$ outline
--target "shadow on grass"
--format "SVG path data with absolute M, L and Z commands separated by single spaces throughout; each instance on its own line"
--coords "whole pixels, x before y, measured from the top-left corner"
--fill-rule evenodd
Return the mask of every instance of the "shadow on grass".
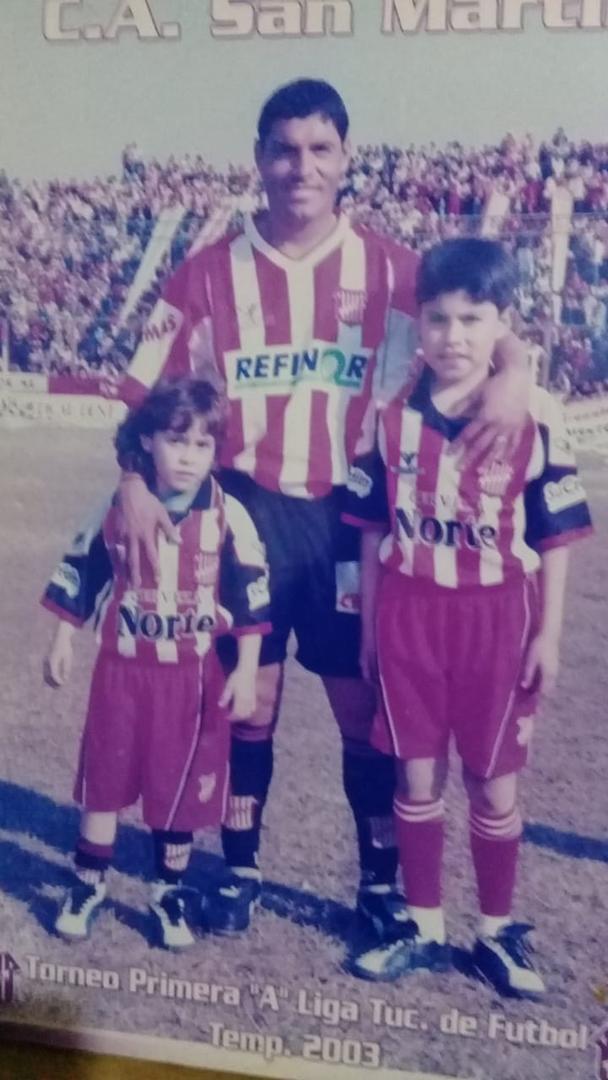
M 49 797 L 8 781 L 0 781 L 0 829 L 9 833 L 30 836 L 65 856 L 71 855 L 78 833 L 79 812 L 77 808 L 57 803 Z M 0 840 L 0 889 L 27 905 L 41 926 L 51 934 L 56 911 L 56 903 L 44 894 L 48 886 L 68 887 L 72 878 L 70 869 L 20 846 L 18 840 Z M 266 881 L 262 893 L 262 907 L 280 917 L 298 925 L 312 927 L 327 936 L 342 940 L 351 948 L 366 943 L 366 931 L 346 905 L 276 882 Z M 608 863 L 608 841 L 579 835 L 539 824 L 526 825 L 524 838 L 527 842 L 569 858 Z M 146 881 L 152 880 L 154 873 L 150 835 L 145 829 L 126 824 L 120 826 L 113 865 L 118 872 Z M 196 893 L 206 893 L 222 875 L 223 863 L 220 857 L 195 848 L 185 884 L 192 890 L 191 904 Z M 116 901 L 107 903 L 119 920 L 140 934 L 152 945 L 148 914 Z

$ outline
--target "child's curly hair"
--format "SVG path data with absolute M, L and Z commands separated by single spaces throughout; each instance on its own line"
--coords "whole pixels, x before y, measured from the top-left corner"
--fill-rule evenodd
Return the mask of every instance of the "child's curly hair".
M 196 417 L 203 417 L 209 434 L 220 444 L 225 432 L 228 408 L 227 400 L 224 394 L 209 378 L 180 377 L 162 380 L 155 384 L 143 402 L 130 410 L 126 418 L 118 427 L 114 441 L 119 465 L 123 470 L 140 473 L 150 488 L 154 485 L 155 474 L 151 455 L 142 447 L 141 436 L 151 436 L 158 431 L 187 432 Z

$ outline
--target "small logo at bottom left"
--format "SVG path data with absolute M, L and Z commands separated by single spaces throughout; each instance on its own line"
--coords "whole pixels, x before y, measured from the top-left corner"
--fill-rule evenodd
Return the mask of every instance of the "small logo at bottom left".
M 13 1002 L 14 992 L 14 977 L 16 973 L 20 971 L 19 965 L 10 953 L 4 952 L 0 952 L 0 1004 L 7 1004 Z
M 596 1068 L 595 1077 L 599 1080 L 608 1080 L 608 1022 L 603 1026 L 598 1035 L 596 1041 Z

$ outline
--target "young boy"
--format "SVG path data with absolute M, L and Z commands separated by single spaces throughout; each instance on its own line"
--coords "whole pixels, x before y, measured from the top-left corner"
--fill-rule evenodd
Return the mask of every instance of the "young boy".
M 45 679 L 50 686 L 61 686 L 71 673 L 73 632 L 96 610 L 100 650 L 92 679 L 88 713 L 82 741 L 75 797 L 84 807 L 76 853 L 76 882 L 66 897 L 54 928 L 68 940 L 87 938 L 93 918 L 106 896 L 105 873 L 111 861 L 119 811 L 142 797 L 143 819 L 153 832 L 157 879 L 152 886 L 150 904 L 162 946 L 181 949 L 193 943 L 181 892 L 181 880 L 189 861 L 194 829 L 221 824 L 228 791 L 229 719 L 245 720 L 255 708 L 255 685 L 262 635 L 268 631 L 268 579 L 263 549 L 247 511 L 233 498 L 225 494 L 210 473 L 223 427 L 226 402 L 206 380 L 184 378 L 157 384 L 141 406 L 132 410 L 118 431 L 117 447 L 165 506 L 179 532 L 180 544 L 159 543 L 160 578 L 156 580 L 151 565 L 143 566 L 141 586 L 133 588 L 127 576 L 124 550 L 118 537 L 115 505 L 106 514 L 102 525 L 80 535 L 51 580 L 42 602 L 60 619 L 45 664 Z M 226 683 L 213 644 L 215 634 L 232 632 L 238 639 L 238 662 Z
M 392 401 L 379 415 L 377 447 L 358 458 L 351 472 L 348 521 L 362 527 L 362 668 L 370 680 L 378 673 L 386 719 L 377 724 L 376 742 L 393 752 L 399 764 L 395 816 L 410 919 L 400 936 L 357 957 L 354 973 L 371 980 L 392 979 L 417 967 L 445 968 L 448 958 L 440 885 L 443 839 L 443 792 L 447 775 L 449 738 L 454 733 L 470 807 L 470 838 L 481 912 L 473 959 L 475 971 L 503 994 L 534 997 L 543 993 L 543 981 L 532 965 L 526 934 L 531 927 L 511 922 L 511 912 L 522 823 L 517 804 L 517 776 L 525 762 L 539 696 L 551 693 L 557 674 L 569 543 L 591 531 L 589 512 L 557 404 L 543 389 L 533 388 L 529 418 L 512 459 L 465 463 L 450 447 L 472 414 L 480 386 L 489 374 L 495 344 L 507 330 L 505 319 L 516 281 L 513 263 L 497 242 L 466 238 L 440 244 L 425 254 L 416 280 L 420 338 L 425 364 L 417 383 Z

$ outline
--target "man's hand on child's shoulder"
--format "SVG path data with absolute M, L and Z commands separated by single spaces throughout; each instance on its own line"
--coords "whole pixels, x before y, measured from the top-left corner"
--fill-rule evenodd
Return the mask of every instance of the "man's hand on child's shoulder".
M 141 586 L 141 553 L 142 549 L 152 567 L 155 579 L 158 583 L 160 573 L 157 538 L 160 529 L 171 543 L 180 543 L 179 531 L 173 524 L 166 510 L 158 499 L 149 490 L 142 477 L 135 473 L 123 473 L 118 490 L 120 514 L 119 519 L 119 527 L 124 538 L 130 580 L 135 588 Z
M 503 347 L 508 348 L 513 357 L 513 362 L 506 364 L 483 384 L 480 392 L 477 412 L 474 418 L 464 429 L 452 445 L 453 452 L 464 450 L 469 461 L 486 458 L 503 461 L 508 460 L 513 454 L 519 442 L 530 406 L 531 381 L 525 358 L 525 345 L 510 331 L 501 341 Z
M 477 415 L 464 429 L 452 445 L 453 451 L 464 449 L 469 460 L 487 458 L 504 461 L 512 456 L 519 442 L 529 408 L 530 390 L 530 376 L 504 372 L 487 380 L 482 387 Z

